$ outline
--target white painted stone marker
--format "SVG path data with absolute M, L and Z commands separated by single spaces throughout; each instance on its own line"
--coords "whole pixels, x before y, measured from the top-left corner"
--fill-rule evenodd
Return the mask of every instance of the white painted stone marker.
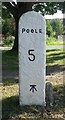
M 40 14 L 36 12 L 32 11 L 30 12 L 28 12 L 22 15 L 19 21 L 19 75 L 20 91 L 20 105 L 45 105 L 45 72 L 46 56 L 46 39 L 45 41 L 46 37 L 46 25 L 44 17 Z

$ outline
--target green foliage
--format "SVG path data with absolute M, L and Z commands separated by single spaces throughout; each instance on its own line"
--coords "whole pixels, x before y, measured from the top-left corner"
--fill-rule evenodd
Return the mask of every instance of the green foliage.
M 15 23 L 13 18 L 7 19 L 9 18 L 5 19 L 2 21 L 2 35 L 3 33 L 5 37 L 9 35 L 14 35 L 15 33 Z
M 2 5 L 2 17 L 5 21 L 5 17 L 6 19 L 9 18 L 10 18 L 14 16 L 15 22 L 16 22 L 16 26 L 17 30 L 16 28 L 15 35 L 15 39 L 16 37 L 15 44 L 13 45 L 17 46 L 17 47 L 14 47 L 17 51 L 18 46 L 17 45 L 18 39 L 17 40 L 18 36 L 18 29 L 17 31 L 18 27 L 18 22 L 21 15 L 26 12 L 31 10 L 31 9 L 38 12 L 41 12 L 42 15 L 51 14 L 53 14 L 57 12 L 57 10 L 62 10 L 63 13 L 63 6 L 65 3 L 65 2 L 63 3 L 64 2 L 59 3 L 61 2 L 36 2 L 38 3 L 32 2 L 29 3 L 27 2 L 28 3 L 22 2 L 21 3 L 19 2 L 18 1 L 16 5 L 13 1 L 12 3 L 10 2 L 3 2 Z M 13 23 L 13 21 L 11 25 L 8 23 L 11 23 L 11 20 L 10 22 L 6 21 L 3 23 L 3 33 L 6 37 L 8 34 L 11 35 L 10 33 L 12 33 L 13 36 L 14 30 L 15 30 L 12 26 L 14 26 Z M 57 31 L 55 31 L 53 32 L 52 26 L 48 23 L 47 22 L 48 27 L 47 25 L 47 35 L 49 36 L 53 36 L 53 33 L 56 32 L 57 33 Z M 60 33 L 62 33 L 60 30 L 62 30 L 60 26 L 60 28 L 58 35 Z M 10 28 L 12 27 L 12 29 Z M 55 30 L 57 30 L 56 28 Z M 12 31 L 9 31 L 10 30 Z
M 60 34 L 61 36 L 63 32 L 63 25 L 62 20 L 58 19 L 51 19 L 53 20 L 47 20 L 46 23 L 47 28 L 46 26 L 47 32 L 47 34 L 50 38 L 50 36 L 54 36 L 54 34 L 57 38 Z
M 12 46 L 14 42 L 14 37 L 13 37 L 15 34 L 15 22 L 13 17 L 9 10 L 4 6 L 2 6 L 2 30 L 3 38 L 3 42 L 4 44 L 2 45 L 7 46 Z
M 33 8 L 34 11 L 39 12 L 40 11 L 43 15 L 46 14 L 53 14 L 57 12 L 57 10 L 62 10 L 63 13 L 63 3 L 60 4 L 59 2 L 46 2 L 40 3 L 42 2 L 38 3 L 40 2 L 36 3 L 38 4 L 34 3 Z
M 13 46 L 14 42 L 14 37 L 13 37 L 15 34 L 15 23 L 13 18 L 8 19 L 8 18 L 2 21 L 2 27 L 3 41 L 3 46 Z
M 47 45 L 63 45 L 63 42 L 58 41 L 55 37 L 47 37 L 46 42 Z
M 53 36 L 53 31 L 52 27 L 50 23 L 51 22 L 47 20 L 46 23 L 46 33 L 49 37 L 52 36 Z
M 12 16 L 12 15 L 8 9 L 4 6 L 2 4 L 2 19 L 11 18 Z
M 12 36 L 10 36 L 6 38 L 3 43 L 3 46 L 11 46 L 12 47 L 14 43 L 14 37 Z
M 54 32 L 58 35 L 62 35 L 63 29 L 63 24 L 61 20 L 59 19 L 54 19 L 56 20 L 51 20 L 51 25 L 52 27 Z

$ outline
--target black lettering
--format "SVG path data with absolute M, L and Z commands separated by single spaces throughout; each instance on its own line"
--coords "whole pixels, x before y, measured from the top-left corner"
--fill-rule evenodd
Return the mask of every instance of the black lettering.
M 28 33 L 31 31 L 28 29 L 25 31 Z
M 34 33 L 34 31 L 35 30 L 31 29 L 31 33 Z
M 22 33 L 25 32 L 25 28 L 22 28 Z
M 35 28 L 35 33 L 38 33 L 36 29 Z
M 34 52 L 34 49 L 30 49 L 32 50 L 28 50 L 29 57 L 27 58 L 31 61 L 34 61 L 35 59 L 35 55 L 31 52 Z M 32 55 L 32 59 L 31 57 Z
M 37 85 L 30 85 L 31 89 L 30 87 L 30 91 L 34 92 L 37 91 L 36 86 Z
M 39 29 L 39 33 L 42 33 L 42 29 Z
M 22 28 L 22 33 L 26 32 L 27 33 L 42 33 L 42 29 L 37 29 L 39 30 L 35 29 L 28 29 Z

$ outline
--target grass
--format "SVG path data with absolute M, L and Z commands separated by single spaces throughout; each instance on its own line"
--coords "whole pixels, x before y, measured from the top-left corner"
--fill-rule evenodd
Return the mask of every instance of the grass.
M 55 84 L 55 82 L 54 82 L 56 78 L 56 76 L 54 79 L 54 81 L 52 81 L 52 76 L 51 78 L 52 84 L 53 82 L 54 97 L 54 104 L 53 108 L 51 112 L 49 112 L 45 109 L 44 111 L 42 107 L 43 106 L 19 106 L 19 84 L 18 86 L 19 80 L 14 77 L 10 78 L 4 78 L 4 75 L 3 77 L 3 91 L 2 89 L 3 95 L 3 102 L 2 100 L 3 106 L 3 110 L 2 108 L 3 115 L 2 120 L 45 120 L 43 119 L 48 120 L 64 120 L 64 118 L 62 118 L 63 113 L 63 109 L 65 109 L 65 101 L 64 103 L 65 97 L 64 95 L 65 91 L 65 86 L 63 86 L 62 81 L 62 77 L 61 80 L 61 84 Z M 53 74 L 55 76 L 58 72 L 58 74 L 64 70 L 65 70 L 61 67 L 64 66 L 64 62 L 62 61 L 65 61 L 65 51 L 61 50 L 56 50 L 56 49 L 54 50 L 47 50 L 46 61 L 47 65 L 46 63 L 47 70 L 46 75 L 49 75 Z M 7 70 L 11 72 L 12 71 L 16 71 L 17 68 L 18 70 L 18 58 L 16 52 L 8 51 L 7 52 L 3 52 L 2 59 L 3 57 L 3 71 L 5 71 L 6 73 Z
M 7 69 L 8 71 L 8 69 L 13 70 L 19 69 L 18 68 L 18 57 L 16 52 L 8 51 L 5 52 L 5 50 L 2 54 L 2 60 L 3 64 L 2 62 L 3 66 L 3 70 Z
M 57 65 L 55 64 L 60 65 L 64 65 L 65 59 L 65 50 L 61 49 L 62 50 L 57 49 L 59 50 L 54 49 L 52 50 L 47 50 L 46 53 L 46 64 L 49 65 Z M 13 70 L 18 69 L 18 56 L 16 52 L 8 51 L 7 52 L 3 52 L 2 56 L 3 68 L 4 69 L 8 68 L 6 69 L 13 69 L 11 70 L 15 69 Z M 5 67 L 4 68 L 4 66 L 5 66 Z
M 46 61 L 47 65 L 52 65 L 50 66 L 55 65 L 64 65 L 65 61 L 65 52 L 62 48 L 62 50 L 58 50 L 55 49 L 51 50 L 47 50 L 46 59 Z

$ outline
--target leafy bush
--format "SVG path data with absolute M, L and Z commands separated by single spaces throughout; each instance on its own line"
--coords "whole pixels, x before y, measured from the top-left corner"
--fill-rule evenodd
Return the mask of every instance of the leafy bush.
M 4 40 L 3 46 L 11 46 L 12 47 L 14 43 L 14 37 L 13 36 L 9 36 L 5 39 Z

